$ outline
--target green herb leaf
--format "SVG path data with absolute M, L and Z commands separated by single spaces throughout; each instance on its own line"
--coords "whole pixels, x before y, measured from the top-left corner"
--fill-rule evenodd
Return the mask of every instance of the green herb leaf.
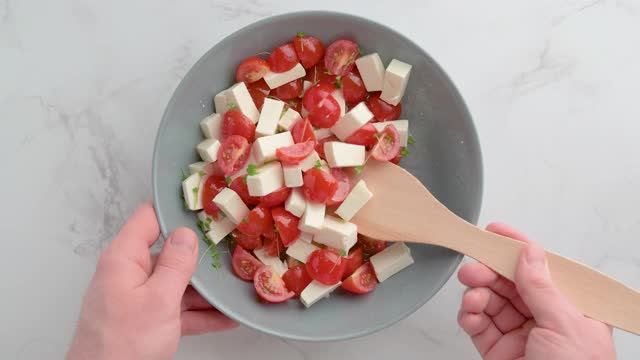
M 344 256 L 343 257 L 347 256 L 347 254 L 345 250 L 342 250 L 339 252 L 340 256 Z
M 322 166 L 322 162 L 319 160 L 317 160 L 313 168 L 318 169 L 320 169 Z
M 211 223 L 212 222 L 212 218 L 208 216 L 206 219 L 206 221 L 207 225 Z
M 226 213 L 221 210 L 219 211 L 221 212 L 219 212 L 222 217 L 227 217 Z
M 354 169 L 357 174 L 360 174 L 363 170 L 364 166 L 356 166 Z
M 304 37 L 306 34 L 304 32 L 300 31 L 298 33 L 297 31 L 297 36 L 300 37 Z
M 226 176 L 225 178 L 225 182 L 228 186 L 229 185 L 232 183 L 232 178 L 230 176 Z
M 242 177 L 243 180 L 242 180 L 245 185 L 247 182 L 247 175 L 246 175 Z
M 187 172 L 185 172 L 185 170 L 181 168 L 182 177 L 182 181 L 186 180 L 188 177 L 189 176 Z
M 197 206 L 198 197 L 199 187 L 195 187 L 191 189 L 194 195 L 193 207 L 196 208 Z
M 228 106 L 228 110 L 234 110 L 236 107 L 236 105 L 232 103 L 228 103 L 227 108 Z
M 334 87 L 338 89 L 342 88 L 342 85 L 341 76 L 336 76 L 336 79 L 334 83 L 333 82 Z
M 410 152 L 411 151 L 407 148 L 404 148 L 400 153 L 400 155 L 404 157 L 405 156 L 409 154 Z
M 415 142 L 415 140 L 413 136 L 411 135 L 409 135 L 408 140 L 408 144 L 409 144 L 413 145 Z
M 242 221 L 246 223 L 247 221 L 248 223 L 248 217 L 244 217 Z
M 247 167 L 247 174 L 251 176 L 257 175 L 260 172 L 257 170 L 257 166 L 254 164 L 249 164 Z
M 198 173 L 200 177 L 203 177 L 207 174 L 203 171 L 199 171 L 199 173 Z

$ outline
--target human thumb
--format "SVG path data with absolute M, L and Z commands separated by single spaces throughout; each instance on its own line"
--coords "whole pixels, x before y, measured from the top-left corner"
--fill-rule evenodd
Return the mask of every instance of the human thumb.
M 178 228 L 168 237 L 159 255 L 152 274 L 147 283 L 151 286 L 157 286 L 164 293 L 180 302 L 180 300 L 195 270 L 198 253 L 198 240 L 196 234 L 191 230 L 187 228 Z
M 560 292 L 553 283 L 546 258 L 544 249 L 540 246 L 534 243 L 530 243 L 523 250 L 518 261 L 514 281 L 517 289 L 522 299 L 531 312 L 538 326 L 552 330 L 560 331 L 566 327 L 570 320 L 578 312 Z

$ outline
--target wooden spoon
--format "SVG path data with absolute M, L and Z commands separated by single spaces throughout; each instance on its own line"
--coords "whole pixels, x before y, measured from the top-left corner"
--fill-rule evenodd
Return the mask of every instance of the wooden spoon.
M 359 233 L 376 239 L 394 241 L 403 241 L 435 245 L 448 248 L 469 256 L 486 265 L 506 278 L 513 281 L 518 258 L 525 243 L 480 229 L 460 218 L 445 207 L 412 175 L 400 167 L 388 162 L 369 161 L 361 175 L 374 196 L 356 215 L 352 220 L 358 227 Z M 553 280 L 560 290 L 584 315 L 640 336 L 640 293 L 629 287 L 589 267 L 554 253 L 547 251 L 546 255 Z

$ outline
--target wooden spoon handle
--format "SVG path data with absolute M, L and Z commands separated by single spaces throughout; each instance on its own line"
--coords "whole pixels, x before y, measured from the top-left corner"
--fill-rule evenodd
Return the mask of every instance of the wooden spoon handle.
M 596 270 L 555 253 L 547 251 L 546 256 L 553 281 L 560 291 L 586 316 L 640 336 L 640 293 Z M 479 229 L 473 225 L 467 224 L 459 235 L 458 241 L 442 244 L 471 257 L 486 265 L 506 278 L 514 280 L 516 265 L 521 252 L 526 243 Z

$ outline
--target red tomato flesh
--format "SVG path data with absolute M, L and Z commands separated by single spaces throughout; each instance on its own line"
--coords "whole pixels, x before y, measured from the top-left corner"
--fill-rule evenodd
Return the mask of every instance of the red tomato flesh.
M 237 246 L 234 251 L 232 257 L 232 267 L 236 275 L 240 278 L 244 280 L 250 281 L 254 279 L 255 274 L 257 270 L 261 268 L 263 265 L 260 261 L 240 246 Z
M 245 204 L 249 206 L 253 205 L 257 205 L 260 201 L 259 197 L 250 196 L 247 185 L 242 177 L 238 177 L 233 180 L 229 186 L 229 188 L 235 191 L 240 197 Z
M 269 56 L 267 60 L 271 71 L 278 73 L 286 72 L 294 67 L 298 62 L 298 58 L 294 47 L 292 43 L 287 43 L 276 48 Z
M 249 143 L 254 142 L 256 127 L 251 120 L 247 117 L 238 109 L 233 109 L 224 113 L 222 127 L 222 138 L 226 140 L 229 136 L 238 135 L 246 138 Z
M 238 230 L 247 235 L 254 236 L 259 236 L 269 231 L 274 226 L 271 211 L 268 207 L 266 207 L 259 205 L 252 209 L 249 213 L 240 223 L 237 227 Z
M 249 57 L 240 63 L 236 71 L 236 82 L 244 82 L 248 84 L 255 82 L 263 78 L 265 74 L 269 71 L 269 64 L 264 59 L 257 57 Z
M 280 238 L 284 246 L 287 247 L 294 243 L 299 237 L 301 232 L 298 228 L 299 218 L 295 216 L 289 212 L 283 207 L 276 207 L 271 210 L 274 223 L 277 230 L 280 236 Z
M 250 155 L 251 149 L 249 143 L 246 138 L 238 135 L 231 135 L 223 141 L 217 155 L 217 161 L 224 174 L 228 176 L 233 175 L 241 169 L 244 168 Z
M 336 75 L 343 76 L 353 69 L 356 60 L 359 55 L 359 48 L 357 44 L 350 40 L 337 40 L 328 46 L 324 60 L 325 66 L 331 74 Z
M 281 160 L 285 164 L 297 164 L 301 161 L 308 157 L 314 150 L 315 141 L 307 141 L 284 147 L 278 148 L 276 151 L 277 158 Z
M 306 261 L 306 269 L 311 278 L 325 285 L 333 285 L 338 283 L 342 278 L 345 268 L 346 263 L 340 255 L 333 251 L 325 249 L 321 249 L 313 252 Z
M 210 175 L 206 180 L 202 192 L 202 202 L 203 208 L 206 214 L 211 216 L 216 220 L 219 213 L 219 209 L 213 200 L 218 194 L 221 191 L 226 187 L 225 178 L 221 176 Z
M 336 80 L 336 76 L 329 73 L 325 66 L 324 67 L 324 62 L 320 62 L 312 68 L 308 70 L 306 74 L 304 79 L 313 83 L 314 84 L 321 83 L 325 83 L 330 85 L 334 84 Z
M 247 250 L 253 250 L 258 249 L 262 247 L 262 240 L 260 236 L 255 236 L 247 235 L 236 229 L 231 233 L 232 238 L 236 241 L 239 246 Z
M 297 79 L 273 89 L 273 95 L 277 98 L 281 100 L 289 100 L 297 98 L 303 94 L 303 88 L 302 79 Z
M 333 126 L 340 119 L 341 109 L 340 105 L 336 99 L 332 96 L 329 96 L 320 101 L 320 102 L 317 106 L 313 108 L 308 111 L 308 118 L 312 125 L 316 127 L 323 128 L 329 128 Z
M 352 275 L 363 263 L 364 256 L 361 247 L 357 247 L 350 252 L 347 257 L 344 257 L 343 261 L 346 261 L 345 270 L 343 275 L 343 279 L 344 279 Z
M 327 205 L 336 205 L 342 203 L 345 199 L 351 190 L 351 186 L 349 178 L 345 172 L 338 168 L 332 168 L 331 173 L 336 180 L 338 184 L 337 190 L 327 203 Z
M 305 173 L 303 177 L 303 190 L 306 198 L 313 202 L 322 203 L 327 203 L 335 194 L 338 188 L 338 182 L 332 174 L 326 172 L 316 168 L 312 168 Z
M 297 55 L 305 69 L 311 68 L 321 60 L 325 52 L 324 44 L 318 39 L 311 36 L 307 36 L 300 32 L 293 40 L 293 44 Z
M 247 86 L 249 92 L 258 110 L 261 110 L 265 99 L 269 95 L 271 90 L 264 80 L 265 79 L 261 79 L 257 81 L 248 85 Z
M 342 76 L 339 82 L 343 91 L 343 95 L 346 103 L 350 105 L 355 105 L 360 102 L 364 101 L 368 93 L 360 76 L 358 72 L 354 68 L 354 70 L 347 73 L 346 75 Z
M 284 203 L 289 196 L 291 192 L 291 188 L 284 187 L 271 193 L 267 195 L 260 197 L 260 205 L 264 207 L 274 207 Z
M 271 266 L 263 266 L 255 272 L 253 280 L 256 291 L 261 298 L 272 303 L 277 303 L 286 301 L 294 296 L 294 292 L 290 291 L 286 288 L 285 284 L 281 277 L 276 273 Z
M 274 230 L 273 236 L 265 236 L 263 243 L 263 247 L 267 255 L 272 256 L 278 256 L 282 253 L 285 248 L 277 233 L 276 234 Z
M 332 85 L 325 83 L 318 83 L 308 88 L 303 97 L 303 107 L 309 111 L 317 107 L 320 102 L 326 98 L 332 95 L 336 88 Z
M 374 255 L 385 249 L 388 244 L 384 241 L 377 240 L 359 234 L 358 239 L 358 243 L 365 253 L 370 255 Z
M 377 132 L 376 128 L 371 123 L 367 123 L 360 128 L 346 139 L 345 138 L 345 142 L 352 144 L 361 145 L 368 147 L 374 146 L 378 141 L 376 136 Z
M 292 136 L 295 144 L 311 141 L 314 143 L 316 142 L 316 139 L 313 127 L 310 121 L 306 118 L 304 119 L 300 119 L 296 121 L 291 130 Z
M 377 281 L 373 267 L 369 261 L 360 267 L 348 278 L 342 283 L 341 287 L 346 290 L 352 293 L 357 294 L 365 294 L 370 292 L 374 290 L 377 284 Z
M 374 120 L 377 122 L 396 120 L 400 117 L 402 110 L 401 103 L 395 106 L 391 105 L 380 99 L 380 92 L 376 92 L 370 96 L 366 101 L 366 105 L 374 115 Z
M 400 136 L 397 130 L 394 125 L 390 124 L 389 123 L 379 135 L 377 144 L 373 147 L 371 155 L 374 159 L 382 161 L 388 161 L 394 159 L 400 152 Z
M 285 273 L 282 278 L 287 288 L 294 293 L 296 297 L 300 296 L 301 292 L 306 288 L 313 279 L 309 276 L 307 272 L 304 264 L 300 264 L 289 268 Z

